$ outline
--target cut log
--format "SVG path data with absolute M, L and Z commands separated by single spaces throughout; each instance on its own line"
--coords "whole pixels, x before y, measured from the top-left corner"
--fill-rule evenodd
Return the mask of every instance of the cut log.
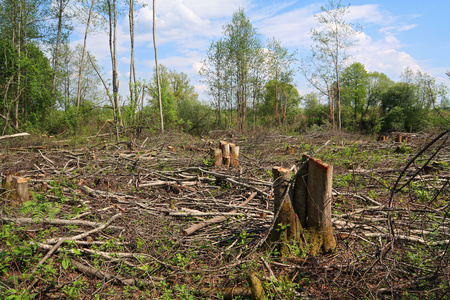
M 26 132 L 22 133 L 21 133 L 9 135 L 0 136 L 0 140 L 5 139 L 12 138 L 16 137 L 29 136 L 30 134 Z

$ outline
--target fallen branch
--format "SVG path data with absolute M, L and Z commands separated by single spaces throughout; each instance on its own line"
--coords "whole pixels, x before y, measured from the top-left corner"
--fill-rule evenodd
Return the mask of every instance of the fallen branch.
M 76 268 L 81 272 L 94 276 L 100 279 L 113 280 L 117 282 L 121 283 L 125 285 L 136 285 L 140 284 L 149 285 L 154 284 L 154 282 L 149 280 L 141 279 L 136 279 L 132 278 L 128 279 L 116 276 L 110 273 L 103 271 L 97 269 L 93 267 L 87 266 L 73 259 L 71 261 L 72 265 Z M 152 280 L 163 281 L 165 278 L 151 277 Z
M 5 139 L 12 138 L 16 137 L 29 136 L 30 134 L 26 132 L 22 132 L 24 133 L 21 133 L 9 135 L 0 136 L 0 140 Z
M 27 224 L 31 224 L 35 223 L 55 225 L 75 225 L 95 227 L 104 225 L 102 223 L 80 220 L 55 219 L 43 219 L 21 218 L 16 218 L 0 217 L 0 220 L 4 222 L 18 224 L 16 225 Z M 124 227 L 114 226 L 109 226 L 109 228 L 116 229 L 124 229 Z
M 213 218 L 193 225 L 187 229 L 182 231 L 182 234 L 185 236 L 189 235 L 202 228 L 208 225 L 209 224 L 218 223 L 226 220 L 227 218 L 226 216 L 222 215 Z M 257 193 L 253 192 L 244 202 L 238 205 L 238 207 L 243 206 L 247 204 L 255 197 Z M 233 210 L 228 213 L 237 213 L 237 210 Z
M 102 230 L 109 226 L 116 218 L 122 215 L 122 213 L 118 213 L 110 218 L 106 223 L 96 228 L 78 235 L 71 237 L 65 237 L 48 239 L 48 240 L 43 243 L 50 244 L 58 243 L 61 239 L 65 241 L 73 241 L 84 238 L 92 234 Z

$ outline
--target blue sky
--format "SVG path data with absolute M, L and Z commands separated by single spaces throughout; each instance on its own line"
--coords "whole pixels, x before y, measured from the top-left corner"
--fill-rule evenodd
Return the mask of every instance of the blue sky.
M 159 62 L 172 69 L 188 74 L 199 95 L 201 100 L 208 100 L 204 92 L 206 88 L 201 82 L 197 74 L 210 43 L 222 37 L 222 26 L 231 20 L 233 12 L 242 7 L 264 40 L 275 37 L 292 51 L 298 50 L 299 57 L 308 50 L 311 42 L 308 33 L 315 24 L 314 14 L 320 12 L 320 8 L 326 1 L 296 0 L 156 0 L 156 22 L 158 54 Z M 363 31 L 358 37 L 358 45 L 349 51 L 354 60 L 363 63 L 368 71 L 376 71 L 386 73 L 392 80 L 398 80 L 400 73 L 407 67 L 428 73 L 450 87 L 450 81 L 445 73 L 450 70 L 450 35 L 448 31 L 448 23 L 450 8 L 450 0 L 377 0 L 354 0 L 349 2 L 342 1 L 343 5 L 350 4 L 350 12 L 347 16 L 348 21 L 361 25 Z M 152 0 L 142 0 L 149 5 L 138 12 L 135 32 L 137 76 L 141 79 L 150 79 L 154 64 L 154 56 L 152 38 Z M 128 17 L 123 15 L 118 24 L 118 53 L 121 91 L 125 96 L 127 88 L 130 52 Z M 89 37 L 87 47 L 96 56 L 106 73 L 111 69 L 107 36 L 103 31 Z M 302 95 L 311 91 L 299 71 L 295 83 Z M 72 38 L 73 43 L 81 43 L 84 32 L 84 26 L 78 26 Z

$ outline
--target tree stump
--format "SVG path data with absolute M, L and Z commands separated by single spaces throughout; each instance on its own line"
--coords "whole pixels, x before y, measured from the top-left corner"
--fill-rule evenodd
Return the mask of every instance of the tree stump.
M 305 252 L 309 251 L 310 254 L 315 255 L 321 252 L 327 253 L 333 251 L 336 245 L 332 230 L 331 215 L 332 193 L 332 173 L 333 169 L 331 165 L 325 164 L 318 160 L 304 156 L 303 158 L 304 166 L 297 172 L 295 181 L 292 188 L 292 192 L 289 191 L 292 171 L 279 167 L 274 167 L 272 171 L 274 180 L 274 212 L 278 214 L 268 240 L 270 244 L 279 243 L 279 250 L 282 256 L 290 255 L 290 245 L 294 244 Z
M 222 166 L 223 161 L 222 156 L 222 150 L 219 148 L 211 148 L 210 150 L 211 156 L 214 160 L 214 165 L 215 167 L 219 167 Z
M 223 165 L 229 168 L 231 161 L 230 144 L 226 142 L 222 141 L 221 140 L 220 144 L 222 152 L 223 158 Z
M 336 243 L 332 231 L 331 213 L 332 195 L 332 177 L 333 167 L 311 157 L 308 164 L 308 177 L 307 220 L 307 225 L 308 233 L 306 237 L 307 241 L 312 242 L 312 247 L 311 252 L 315 254 L 322 250 L 325 252 L 329 252 L 335 249 Z
M 235 168 L 239 166 L 239 146 L 238 146 L 234 144 L 230 144 L 230 148 L 231 162 L 230 161 L 231 166 Z
M 399 143 L 407 142 L 408 140 L 408 135 L 402 134 L 398 134 L 396 137 L 396 142 Z
M 275 213 L 279 211 L 269 238 L 269 243 L 279 243 L 279 251 L 283 256 L 287 256 L 290 253 L 289 242 L 301 242 L 300 238 L 302 229 L 298 215 L 295 213 L 289 193 L 289 183 L 292 176 L 292 171 L 281 167 L 275 167 L 272 169 L 274 181 L 273 187 L 274 191 L 274 209 Z
M 24 202 L 29 200 L 29 193 L 28 184 L 29 178 L 25 178 L 18 176 L 12 175 L 8 175 L 3 179 L 2 184 L 2 190 L 11 192 L 5 197 L 11 201 L 13 206 L 20 206 Z
M 214 161 L 214 165 L 217 167 L 221 166 L 230 167 L 230 166 L 235 168 L 239 166 L 239 153 L 240 147 L 232 143 L 229 143 L 225 141 L 220 141 L 218 149 L 212 148 L 210 150 L 210 154 Z

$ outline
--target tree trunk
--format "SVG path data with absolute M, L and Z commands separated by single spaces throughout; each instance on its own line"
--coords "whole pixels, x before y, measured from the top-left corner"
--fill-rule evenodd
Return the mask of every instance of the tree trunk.
M 130 77 L 129 81 L 130 95 L 131 106 L 133 111 L 132 120 L 135 121 L 136 117 L 136 113 L 138 101 L 138 95 L 136 77 L 135 64 L 134 41 L 134 0 L 130 0 L 129 16 L 130 34 L 131 55 L 130 62 Z
M 153 0 L 153 40 L 155 56 L 156 74 L 157 83 L 158 95 L 158 99 L 160 115 L 161 132 L 163 133 L 164 131 L 163 108 L 162 107 L 161 89 L 159 71 L 158 59 L 156 42 L 155 29 L 155 22 L 156 18 L 155 7 L 155 0 Z
M 58 67 L 58 59 L 60 42 L 61 38 L 62 24 L 62 16 L 64 11 L 64 7 L 63 0 L 58 0 L 59 7 L 58 20 L 58 24 L 56 42 L 54 55 L 53 62 L 53 69 L 52 88 L 52 92 L 51 96 L 53 100 L 55 100 L 56 84 L 57 73 Z
M 87 39 L 89 26 L 90 26 L 90 22 L 92 14 L 92 11 L 96 0 L 92 0 L 91 5 L 89 11 L 84 38 L 84 42 L 81 59 L 78 76 L 77 100 L 77 108 L 78 110 L 81 104 L 81 94 L 82 74 L 84 66 L 84 62 L 86 50 Z

